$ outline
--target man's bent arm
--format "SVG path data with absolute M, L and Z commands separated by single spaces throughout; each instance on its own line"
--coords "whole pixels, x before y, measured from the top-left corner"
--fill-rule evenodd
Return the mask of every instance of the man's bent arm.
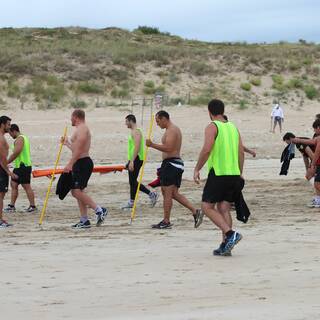
M 169 153 L 173 151 L 175 146 L 176 136 L 175 134 L 170 134 L 170 133 L 166 136 L 165 143 L 166 144 L 156 144 L 152 142 L 153 143 L 149 146 L 155 149 L 165 153 Z
M 297 138 L 293 138 L 292 141 L 293 143 L 298 144 L 313 145 L 317 144 L 316 143 L 316 138 L 314 139 L 309 139 Z
M 6 151 L 2 144 L 0 147 L 0 164 L 1 166 L 8 175 L 11 175 L 11 173 L 8 167 L 7 157 L 6 156 Z
M 318 140 L 317 145 L 315 150 L 314 155 L 312 159 L 311 166 L 316 166 L 317 164 L 317 162 L 320 156 L 320 140 Z
M 239 166 L 240 172 L 242 175 L 244 163 L 244 148 L 242 142 L 242 140 L 239 132 L 239 152 L 238 150 Z
M 66 137 L 64 143 L 64 145 L 68 148 L 73 152 L 73 148 L 72 143 L 71 144 L 68 137 Z

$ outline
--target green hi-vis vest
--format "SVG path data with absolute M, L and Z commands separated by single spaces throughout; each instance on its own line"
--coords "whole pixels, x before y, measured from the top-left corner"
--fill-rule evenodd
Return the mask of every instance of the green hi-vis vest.
M 213 147 L 211 151 L 207 162 L 208 168 L 208 173 L 213 168 L 216 176 L 233 175 L 240 175 L 239 160 L 239 133 L 237 129 L 233 123 L 229 122 L 213 121 L 213 122 L 217 127 L 217 135 Z
M 24 135 L 20 135 L 17 137 L 21 137 L 24 139 L 24 143 L 23 148 L 19 155 L 18 156 L 14 161 L 14 164 L 15 168 L 20 168 L 21 164 L 23 164 L 28 167 L 33 165 L 32 164 L 30 150 L 30 143 L 28 137 L 27 137 Z
M 134 160 L 133 158 L 135 146 L 135 143 L 133 138 L 131 134 L 130 134 L 128 138 L 128 160 Z M 141 134 L 140 148 L 138 154 L 140 160 L 143 160 L 145 155 L 145 143 L 142 130 L 138 128 Z

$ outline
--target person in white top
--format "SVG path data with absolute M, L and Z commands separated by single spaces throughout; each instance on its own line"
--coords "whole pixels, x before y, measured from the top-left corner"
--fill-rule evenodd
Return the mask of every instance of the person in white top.
M 273 109 L 271 113 L 271 126 L 270 131 L 272 130 L 273 133 L 275 133 L 275 129 L 278 122 L 279 125 L 280 133 L 282 132 L 282 124 L 284 121 L 284 115 L 283 110 L 279 104 L 280 103 L 276 103 L 273 108 Z M 272 127 L 272 123 L 273 125 L 273 130 Z

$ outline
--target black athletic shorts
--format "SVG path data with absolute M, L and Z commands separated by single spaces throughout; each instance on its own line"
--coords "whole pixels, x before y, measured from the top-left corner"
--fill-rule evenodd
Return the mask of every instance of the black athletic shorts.
M 8 190 L 9 181 L 9 177 L 5 170 L 0 166 L 0 192 L 2 193 L 6 193 Z
M 92 173 L 93 169 L 93 163 L 90 157 L 83 157 L 85 158 L 78 159 L 73 166 L 72 171 L 72 188 L 70 189 L 78 189 L 82 190 L 86 188 L 87 186 L 88 181 Z
M 316 171 L 314 179 L 315 182 L 320 182 L 320 167 L 318 164 L 316 167 Z
M 15 168 L 13 171 L 18 177 L 18 179 L 13 179 L 11 180 L 19 184 L 30 184 L 31 178 L 32 168 L 33 167 L 29 166 L 28 167 L 23 164 L 21 164 L 19 168 Z
M 277 121 L 280 125 L 281 124 L 282 118 L 278 116 L 277 116 L 275 117 L 274 118 L 274 122 L 276 125 Z
M 244 180 L 239 176 L 216 176 L 214 171 L 215 170 L 211 169 L 208 176 L 203 192 L 202 197 L 202 202 L 212 203 L 216 203 L 224 201 L 230 202 L 230 203 L 234 202 L 239 193 L 243 188 L 244 184 Z
M 179 188 L 181 186 L 182 176 L 182 175 L 184 171 L 184 165 L 183 161 L 179 158 L 166 158 L 168 159 L 164 159 L 161 165 L 160 172 L 160 185 L 163 186 L 169 186 L 174 185 Z

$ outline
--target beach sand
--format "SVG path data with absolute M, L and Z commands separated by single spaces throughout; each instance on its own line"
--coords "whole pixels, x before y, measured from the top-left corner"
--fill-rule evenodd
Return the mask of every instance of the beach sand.
M 281 319 L 300 320 L 320 317 L 319 289 L 320 277 L 318 270 L 320 255 L 318 247 L 318 228 L 320 220 L 320 210 L 307 208 L 313 193 L 310 183 L 304 179 L 304 167 L 299 154 L 293 161 L 288 176 L 279 176 L 280 165 L 279 157 L 284 146 L 279 133 L 271 134 L 269 111 L 257 109 L 241 111 L 232 109 L 225 112 L 239 126 L 245 146 L 257 149 L 257 159 L 247 155 L 245 170 L 246 185 L 244 195 L 253 216 L 247 224 L 234 220 L 235 227 L 245 238 L 234 248 L 232 257 L 213 257 L 212 252 L 220 242 L 221 234 L 206 217 L 199 229 L 193 229 L 193 216 L 184 208 L 175 203 L 172 213 L 173 230 L 151 230 L 150 225 L 162 219 L 161 197 L 155 208 L 149 208 L 146 195 L 140 195 L 136 218 L 130 226 L 130 212 L 118 209 L 128 198 L 127 172 L 103 175 L 93 174 L 87 191 L 99 203 L 108 207 L 110 213 L 101 228 L 92 227 L 88 230 L 71 230 L 70 225 L 78 221 L 78 211 L 75 200 L 69 195 L 63 202 L 54 195 L 55 181 L 43 226 L 38 226 L 39 214 L 28 214 L 20 212 L 28 205 L 25 194 L 22 190 L 16 205 L 19 212 L 5 217 L 15 225 L 8 230 L 0 230 L 0 264 L 2 269 L 0 281 L 1 307 L 1 318 L 16 319 L 228 319 Z M 52 167 L 58 148 L 58 141 L 65 124 L 69 124 L 70 110 L 26 111 L 8 113 L 31 140 L 34 166 L 40 168 Z M 112 108 L 87 111 L 87 120 L 92 130 L 92 157 L 96 164 L 124 164 L 126 159 L 126 139 L 129 131 L 124 125 L 124 118 L 128 111 Z M 186 163 L 186 170 L 181 190 L 196 206 L 200 206 L 203 182 L 198 186 L 192 182 L 192 172 L 202 143 L 204 127 L 209 122 L 206 108 L 182 108 L 168 108 L 173 121 L 181 127 L 183 134 L 183 147 L 182 156 Z M 311 125 L 316 108 L 310 107 L 307 113 L 297 110 L 287 110 L 285 129 L 301 135 L 312 135 Z M 160 162 L 160 154 L 153 150 L 149 153 L 144 182 L 154 180 L 156 168 Z M 39 208 L 42 206 L 49 180 L 45 177 L 32 180 Z M 71 153 L 64 149 L 61 164 L 66 162 Z M 155 127 L 154 139 L 159 142 L 162 132 Z M 147 132 L 148 114 L 145 114 L 143 126 Z M 207 174 L 203 170 L 202 179 Z M 4 202 L 9 201 L 9 193 Z

